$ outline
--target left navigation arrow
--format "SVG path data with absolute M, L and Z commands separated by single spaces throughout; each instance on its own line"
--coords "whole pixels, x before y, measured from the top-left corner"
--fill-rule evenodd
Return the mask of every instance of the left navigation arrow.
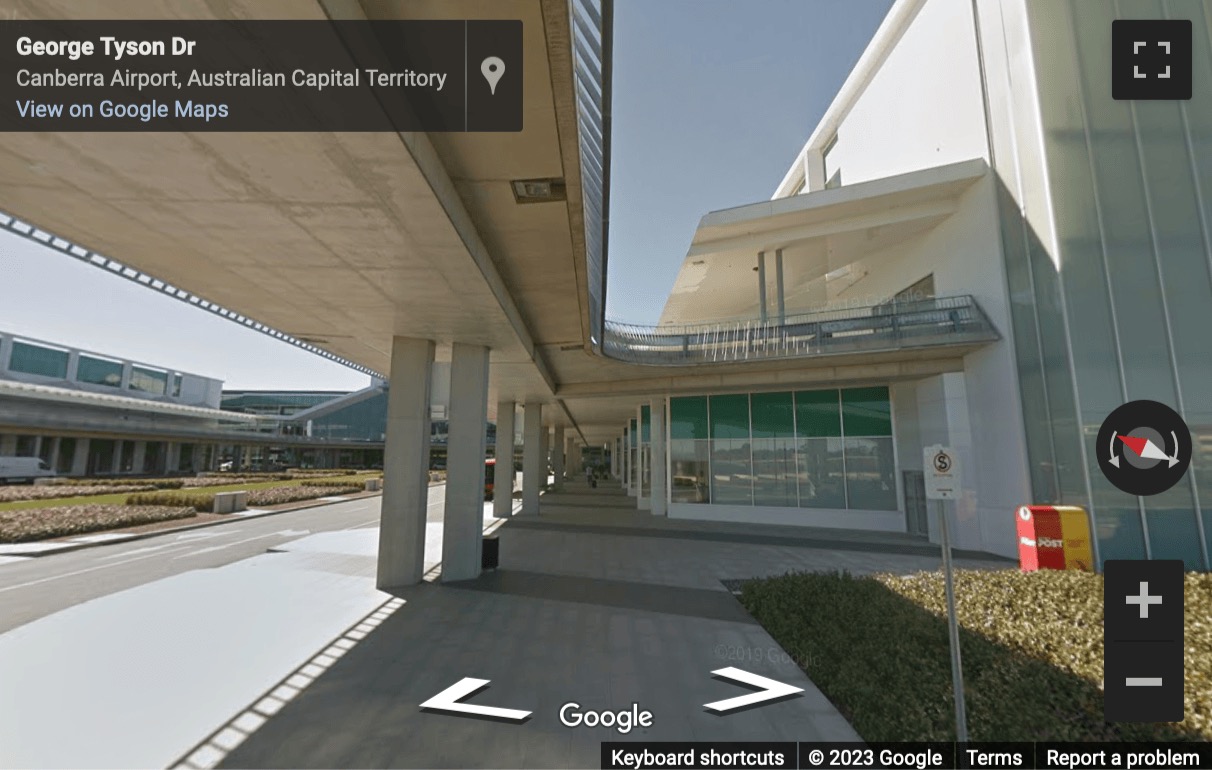
M 421 709 L 479 717 L 484 717 L 520 723 L 528 719 L 532 712 L 528 711 L 487 706 L 479 706 L 458 702 L 489 685 L 490 680 L 467 677 L 419 705 Z

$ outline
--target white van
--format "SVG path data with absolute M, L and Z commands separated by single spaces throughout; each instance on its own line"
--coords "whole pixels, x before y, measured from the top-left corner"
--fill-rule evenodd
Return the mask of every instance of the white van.
M 56 474 L 46 462 L 37 457 L 0 456 L 0 483 L 32 483 L 35 478 L 56 476 Z

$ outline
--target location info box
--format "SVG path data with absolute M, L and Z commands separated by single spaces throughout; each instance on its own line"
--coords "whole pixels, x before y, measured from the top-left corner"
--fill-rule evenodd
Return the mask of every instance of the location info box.
M 355 132 L 510 132 L 522 130 L 523 73 L 521 20 L 327 21 L 20 21 L 0 21 L 0 132 L 130 131 Z

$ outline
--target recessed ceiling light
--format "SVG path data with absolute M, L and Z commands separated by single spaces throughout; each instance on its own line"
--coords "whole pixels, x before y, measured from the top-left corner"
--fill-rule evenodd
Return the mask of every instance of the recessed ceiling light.
M 564 180 L 560 178 L 513 180 L 511 184 L 515 200 L 518 204 L 557 201 L 566 200 L 566 189 Z

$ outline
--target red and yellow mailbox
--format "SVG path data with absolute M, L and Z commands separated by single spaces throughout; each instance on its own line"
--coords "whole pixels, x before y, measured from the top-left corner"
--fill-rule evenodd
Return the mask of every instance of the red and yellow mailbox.
M 1087 513 L 1083 508 L 1072 506 L 1023 506 L 1018 509 L 1016 519 L 1020 568 L 1025 572 L 1047 569 L 1093 571 L 1093 561 L 1090 530 Z

